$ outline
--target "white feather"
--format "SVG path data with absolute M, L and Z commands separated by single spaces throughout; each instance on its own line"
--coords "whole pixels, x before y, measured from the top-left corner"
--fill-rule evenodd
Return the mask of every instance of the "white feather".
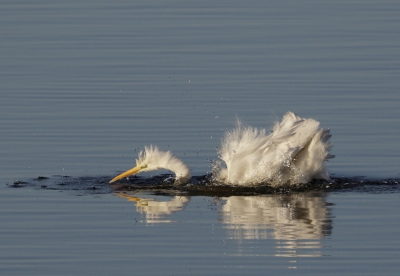
M 138 158 L 136 161 L 137 166 L 146 166 L 142 171 L 150 171 L 154 170 L 163 169 L 169 170 L 175 173 L 176 178 L 174 182 L 181 181 L 179 182 L 186 181 L 190 178 L 190 174 L 187 165 L 182 162 L 181 160 L 176 157 L 169 151 L 163 151 L 159 150 L 157 146 L 151 146 L 145 146 L 144 152 L 140 152 Z
M 265 129 L 259 129 L 249 126 L 245 126 L 238 119 L 236 127 L 233 130 L 227 131 L 222 139 L 221 146 L 219 151 L 220 159 L 224 162 L 225 166 L 217 162 L 213 170 L 215 179 L 226 184 L 243 185 L 250 185 L 262 183 L 268 183 L 274 185 L 306 183 L 315 178 L 329 180 L 329 176 L 325 170 L 324 161 L 330 157 L 328 153 L 330 148 L 329 137 L 329 130 L 318 130 L 320 124 L 313 119 L 305 119 L 297 116 L 291 112 L 287 112 L 283 117 L 281 122 L 276 122 L 271 133 L 267 133 Z

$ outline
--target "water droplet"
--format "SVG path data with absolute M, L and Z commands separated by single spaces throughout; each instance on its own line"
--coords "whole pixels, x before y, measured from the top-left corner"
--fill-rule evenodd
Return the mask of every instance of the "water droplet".
M 283 166 L 288 167 L 290 167 L 291 163 L 290 164 L 290 160 L 286 160 L 283 162 Z

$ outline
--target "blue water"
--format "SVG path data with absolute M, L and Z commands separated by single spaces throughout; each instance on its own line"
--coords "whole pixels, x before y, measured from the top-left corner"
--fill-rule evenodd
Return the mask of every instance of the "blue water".
M 137 273 L 149 275 L 186 275 L 190 274 L 233 275 L 271 273 L 288 274 L 335 275 L 342 273 L 349 275 L 396 275 L 398 270 L 399 246 L 398 234 L 399 208 L 399 194 L 342 192 L 334 193 L 302 193 L 290 195 L 238 196 L 226 198 L 171 196 L 159 196 L 143 193 L 129 194 L 76 196 L 75 192 L 44 191 L 10 188 L 1 194 L 2 210 L 0 217 L 2 222 L 1 233 L 3 238 L 1 244 L 0 266 L 6 275 L 85 275 L 89 274 L 108 275 L 112 273 L 126 274 Z
M 135 203 L 111 194 L 98 195 L 42 190 L 39 185 L 17 189 L 9 188 L 15 180 L 30 181 L 38 176 L 68 175 L 74 178 L 114 176 L 118 172 L 131 167 L 139 150 L 150 143 L 171 150 L 188 164 L 194 175 L 203 175 L 210 170 L 210 160 L 217 158 L 216 148 L 224 131 L 232 127 L 237 116 L 250 125 L 268 128 L 288 110 L 320 121 L 322 127 L 331 129 L 334 159 L 328 162 L 328 169 L 333 177 L 363 176 L 368 179 L 398 178 L 400 171 L 400 113 L 399 109 L 400 67 L 400 4 L 395 1 L 349 1 L 345 2 L 297 1 L 221 1 L 217 2 L 157 1 L 138 2 L 85 0 L 64 2 L 44 1 L 10 1 L 0 4 L 0 172 L 2 179 L 0 189 L 2 214 L 0 269 L 10 275 L 49 275 L 130 273 L 155 274 L 233 274 L 273 272 L 288 274 L 293 271 L 287 267 L 298 267 L 305 274 L 392 274 L 398 267 L 399 246 L 396 241 L 398 191 L 329 193 L 310 201 L 317 206 L 304 208 L 297 212 L 326 212 L 325 216 L 314 218 L 331 231 L 323 232 L 305 216 L 313 238 L 300 239 L 293 229 L 283 227 L 279 220 L 263 219 L 256 224 L 236 223 L 222 210 L 229 198 L 192 197 L 183 209 L 161 218 L 171 223 L 150 223 L 144 211 L 135 207 Z M 244 213 L 250 218 L 271 217 L 276 205 L 242 200 L 255 208 L 256 213 Z M 145 193 L 138 195 L 161 201 L 173 199 Z M 304 217 L 292 217 L 288 225 L 302 225 Z M 275 213 L 292 212 L 290 205 Z M 308 259 L 295 256 L 312 254 Z M 279 202 L 279 197 L 270 202 Z

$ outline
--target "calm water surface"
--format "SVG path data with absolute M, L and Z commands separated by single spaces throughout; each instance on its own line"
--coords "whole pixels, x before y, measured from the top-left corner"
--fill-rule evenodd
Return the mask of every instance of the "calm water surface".
M 104 195 L 84 195 L 71 190 L 62 192 L 27 188 L 13 189 L 2 190 L 1 234 L 4 238 L 1 242 L 0 265 L 5 275 L 85 275 L 89 274 L 106 275 L 117 272 L 121 274 L 138 273 L 148 275 L 219 275 L 223 274 L 242 275 L 246 273 L 257 275 L 263 273 L 329 275 L 344 273 L 348 275 L 397 275 L 400 250 L 398 236 L 399 218 L 399 193 L 368 193 L 346 192 L 328 193 L 318 192 L 287 195 L 237 196 L 224 198 L 173 196 L 157 196 L 145 193 Z
M 329 161 L 328 168 L 333 176 L 364 176 L 368 179 L 398 178 L 400 159 L 400 48 L 400 4 L 396 1 L 349 1 L 345 2 L 297 1 L 197 1 L 79 1 L 57 2 L 45 0 L 33 3 L 29 1 L 6 1 L 0 5 L 0 172 L 3 184 L 0 188 L 1 232 L 0 270 L 8 275 L 129 274 L 133 273 L 177 275 L 200 274 L 258 274 L 266 272 L 316 274 L 392 274 L 399 269 L 398 219 L 398 189 L 377 193 L 364 191 L 276 196 L 214 198 L 210 197 L 165 197 L 147 193 L 131 194 L 83 194 L 79 192 L 40 190 L 40 184 L 18 189 L 8 187 L 16 180 L 30 181 L 37 176 L 69 175 L 74 178 L 110 176 L 131 166 L 137 153 L 144 145 L 153 144 L 172 151 L 190 166 L 193 175 L 203 175 L 210 170 L 210 160 L 217 158 L 215 150 L 224 131 L 232 126 L 237 116 L 250 125 L 268 128 L 287 111 L 319 120 L 322 127 L 331 129 L 336 158 Z

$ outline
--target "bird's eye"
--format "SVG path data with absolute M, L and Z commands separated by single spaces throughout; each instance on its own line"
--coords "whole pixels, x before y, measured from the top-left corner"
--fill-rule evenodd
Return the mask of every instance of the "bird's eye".
M 141 169 L 143 169 L 147 168 L 147 164 L 143 165 L 142 164 Z

